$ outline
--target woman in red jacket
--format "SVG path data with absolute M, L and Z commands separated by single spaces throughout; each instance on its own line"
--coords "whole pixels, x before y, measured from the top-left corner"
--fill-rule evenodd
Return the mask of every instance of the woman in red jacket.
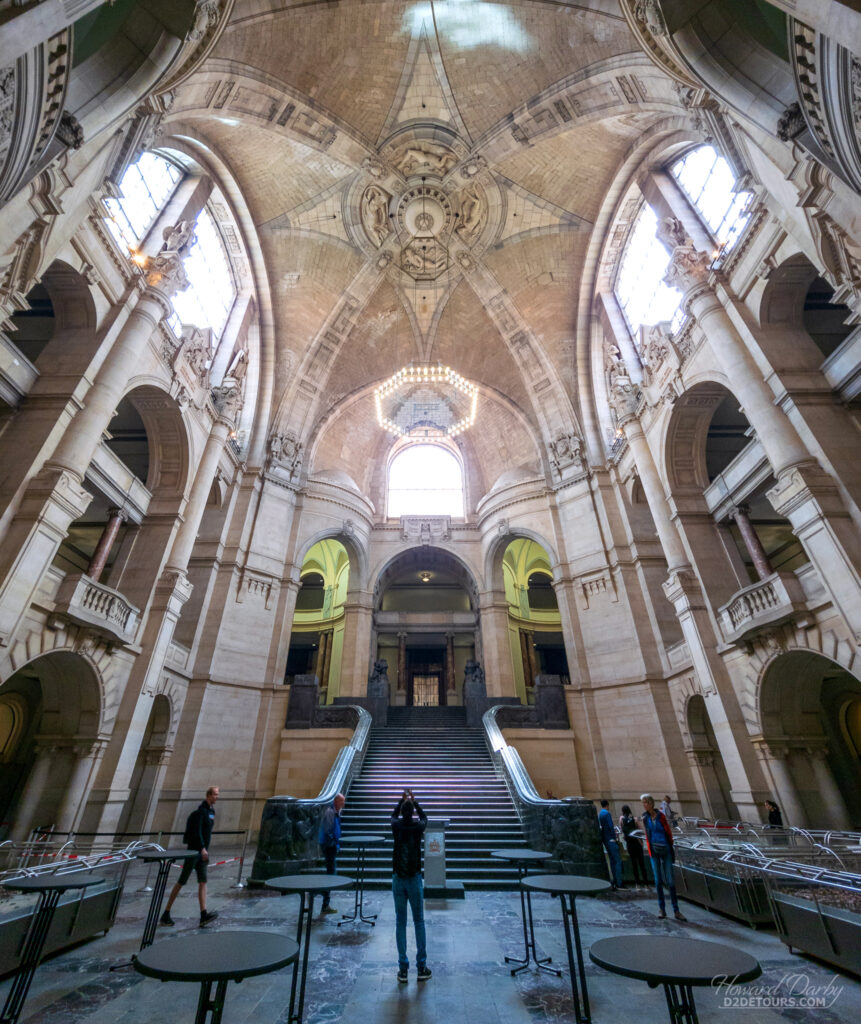
M 641 799 L 644 809 L 643 826 L 655 881 L 660 911 L 659 918 L 665 918 L 666 914 L 663 884 L 667 886 L 674 911 L 675 920 L 687 921 L 679 909 L 673 871 L 674 852 L 672 828 L 664 814 L 655 808 L 655 802 L 651 794 L 642 794 Z

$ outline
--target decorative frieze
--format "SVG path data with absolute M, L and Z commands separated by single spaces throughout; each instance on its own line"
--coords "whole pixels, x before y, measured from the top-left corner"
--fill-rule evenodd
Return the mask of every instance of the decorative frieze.
M 448 541 L 451 537 L 451 516 L 401 516 L 400 521 L 401 538 L 406 541 L 419 542 L 425 546 L 440 541 Z

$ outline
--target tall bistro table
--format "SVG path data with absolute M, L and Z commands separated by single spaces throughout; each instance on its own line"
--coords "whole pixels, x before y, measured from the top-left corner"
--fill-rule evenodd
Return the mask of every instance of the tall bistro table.
M 149 946 L 134 957 L 133 964 L 140 973 L 164 981 L 196 982 L 200 984 L 200 994 L 194 1024 L 206 1024 L 207 1014 L 211 1012 L 210 1024 L 221 1022 L 228 983 L 274 971 L 295 962 L 298 956 L 298 943 L 278 933 L 251 931 L 222 931 L 174 938 Z M 212 996 L 212 984 L 216 986 L 214 1000 Z
M 187 861 L 200 855 L 198 851 L 183 848 L 179 849 L 153 850 L 140 851 L 137 855 L 137 859 L 148 864 L 156 863 L 158 868 L 139 950 L 143 950 L 152 944 L 154 940 L 162 903 L 171 865 L 178 861 Z M 132 959 L 114 965 L 109 969 L 114 970 L 134 965 Z
M 288 1024 L 301 1024 L 304 1008 L 304 999 L 310 943 L 310 933 L 313 914 L 314 895 L 352 887 L 354 880 L 344 876 L 324 874 L 302 874 L 276 877 L 266 881 L 265 885 L 283 894 L 299 894 L 300 902 L 296 939 L 299 949 L 299 957 L 294 963 L 288 1017 Z M 297 980 L 298 982 L 298 1004 L 297 1001 Z
M 80 889 L 103 883 L 106 879 L 89 875 L 82 872 L 72 872 L 61 875 L 52 875 L 14 879 L 3 883 L 10 890 L 39 895 L 39 900 L 28 928 L 19 964 L 0 1017 L 0 1024 L 16 1024 L 20 1015 L 34 975 L 41 960 L 46 939 L 61 895 L 69 890 Z
M 508 956 L 504 957 L 505 963 L 518 965 L 510 970 L 512 976 L 527 968 L 532 959 L 539 969 L 561 976 L 562 972 L 558 969 L 546 966 L 553 961 L 551 957 L 539 958 L 537 954 L 534 931 L 531 900 L 531 893 L 520 885 L 521 914 L 522 918 L 525 953 L 524 958 Z M 513 862 L 516 866 L 520 883 L 528 875 L 530 865 L 534 866 L 552 858 L 551 852 L 528 849 L 507 848 L 491 851 L 490 856 L 494 858 Z
M 595 964 L 611 972 L 646 981 L 651 988 L 663 984 L 671 1024 L 698 1024 L 692 988 L 696 986 L 710 986 L 718 979 L 734 984 L 750 981 L 760 976 L 762 967 L 753 956 L 728 945 L 676 936 L 639 934 L 614 937 L 597 941 L 590 947 L 590 957 Z
M 577 1024 L 587 1024 L 591 1019 L 583 955 L 580 938 L 576 907 L 576 897 L 583 895 L 596 895 L 612 888 L 608 881 L 587 876 L 557 875 L 544 874 L 528 876 L 520 884 L 528 890 L 549 893 L 560 898 L 565 933 L 567 953 L 571 979 L 572 994 Z M 572 930 L 576 949 L 576 970 L 572 946 Z M 577 973 L 582 991 L 578 993 Z
M 338 926 L 358 920 L 375 926 L 377 915 L 364 915 L 363 908 L 366 849 L 370 846 L 377 846 L 382 844 L 387 840 L 380 835 L 359 834 L 342 837 L 340 841 L 341 846 L 353 846 L 357 848 L 357 857 L 355 887 L 355 900 L 353 912 L 349 915 L 342 915 L 341 920 L 337 922 Z

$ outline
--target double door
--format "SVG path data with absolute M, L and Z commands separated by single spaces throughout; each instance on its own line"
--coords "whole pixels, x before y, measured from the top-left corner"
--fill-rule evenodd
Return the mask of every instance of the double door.
M 440 706 L 446 704 L 445 653 L 445 649 L 407 649 L 408 673 L 407 704 L 416 707 Z

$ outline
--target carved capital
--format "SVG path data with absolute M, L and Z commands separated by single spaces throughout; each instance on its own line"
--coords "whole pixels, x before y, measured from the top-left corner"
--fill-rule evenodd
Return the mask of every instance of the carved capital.
M 712 256 L 708 253 L 699 251 L 692 244 L 676 245 L 672 253 L 669 267 L 663 281 L 669 286 L 679 289 L 684 294 L 707 285 L 712 261 Z

